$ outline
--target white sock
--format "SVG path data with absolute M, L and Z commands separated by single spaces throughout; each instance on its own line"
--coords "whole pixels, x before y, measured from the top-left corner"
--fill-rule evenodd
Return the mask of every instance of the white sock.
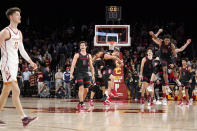
M 21 117 L 22 120 L 24 118 L 28 116 L 25 114 L 22 116 Z
M 106 96 L 108 97 L 108 91 L 105 91 Z

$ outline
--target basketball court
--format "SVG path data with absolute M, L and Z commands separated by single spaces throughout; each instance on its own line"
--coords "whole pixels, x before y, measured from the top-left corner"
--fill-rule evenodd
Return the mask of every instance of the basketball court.
M 83 56 L 81 53 L 80 55 L 81 51 L 79 51 L 80 56 L 76 59 L 85 60 L 80 64 L 84 66 L 84 69 L 88 69 L 89 65 L 87 64 L 91 65 L 91 69 L 93 69 L 91 64 L 91 62 L 92 64 L 91 58 L 88 53 L 92 53 L 93 49 L 98 47 L 99 51 L 97 51 L 102 53 L 102 58 L 101 55 L 98 59 L 103 61 L 108 60 L 114 60 L 113 65 L 115 65 L 111 74 L 109 72 L 110 76 L 113 75 L 113 78 L 109 77 L 107 78 L 111 78 L 109 80 L 105 79 L 107 83 L 111 82 L 112 84 L 108 86 L 109 85 L 105 86 L 106 90 L 103 90 L 103 98 L 106 94 L 107 100 L 109 98 L 107 89 L 114 89 L 118 96 L 115 99 L 115 95 L 110 96 L 110 99 L 112 99 L 109 104 L 104 105 L 106 100 L 104 100 L 104 102 L 99 99 L 94 99 L 84 96 L 85 92 L 84 89 L 82 91 L 81 96 L 80 98 L 81 85 L 79 85 L 79 96 L 77 97 L 77 92 L 76 94 L 72 92 L 72 97 L 70 97 L 71 95 L 70 93 L 68 98 L 75 98 L 77 99 L 68 99 L 67 100 L 65 96 L 62 96 L 59 100 L 55 94 L 55 90 L 58 95 L 59 92 L 57 88 L 57 90 L 53 89 L 54 90 L 49 93 L 53 92 L 54 96 L 51 98 L 45 97 L 47 98 L 29 97 L 27 98 L 20 96 L 21 103 L 25 113 L 22 112 L 20 117 L 17 112 L 16 109 L 12 102 L 12 97 L 9 97 L 5 106 L 1 112 L 0 115 L 0 122 L 3 121 L 3 123 L 0 127 L 0 131 L 197 131 L 197 99 L 194 100 L 190 105 L 186 105 L 184 100 L 184 105 L 178 105 L 178 101 L 177 101 L 170 99 L 168 100 L 167 105 L 157 104 L 155 102 L 153 106 L 149 106 L 147 102 L 143 105 L 143 102 L 141 105 L 140 102 L 139 97 L 136 97 L 135 100 L 131 100 L 134 93 L 130 93 L 129 88 L 131 87 L 125 85 L 125 79 L 129 80 L 130 84 L 133 80 L 131 82 L 131 78 L 127 79 L 127 76 L 126 78 L 124 74 L 128 73 L 124 70 L 124 65 L 126 65 L 126 63 L 131 63 L 131 60 L 138 60 L 138 56 L 139 57 L 141 62 L 141 56 L 142 52 L 141 51 L 137 52 L 140 53 L 135 56 L 135 58 L 129 57 L 135 55 L 135 49 L 133 48 L 137 48 L 138 44 L 142 47 L 145 46 L 145 50 L 148 46 L 146 46 L 148 43 L 149 38 L 148 31 L 150 34 L 149 29 L 148 20 L 144 27 L 142 23 L 143 28 L 141 30 L 141 27 L 139 29 L 140 36 L 138 37 L 138 32 L 134 35 L 134 31 L 138 29 L 138 27 L 142 25 L 141 24 L 132 25 L 132 21 L 136 21 L 137 21 L 137 16 L 139 15 L 135 12 L 140 9 L 138 7 L 133 11 L 127 9 L 131 8 L 129 4 L 129 7 L 125 8 L 125 11 L 126 9 L 128 15 L 133 12 L 137 14 L 128 16 L 131 20 L 130 22 L 124 21 L 126 22 L 121 22 L 122 17 L 121 15 L 122 7 L 120 6 L 106 6 L 106 25 L 94 25 L 97 23 L 93 23 L 94 27 L 94 29 L 92 29 L 92 24 L 90 30 L 88 28 L 89 25 L 82 25 L 83 23 L 82 21 L 84 18 L 87 19 L 89 18 L 84 14 L 91 14 L 89 8 L 83 6 L 83 10 L 81 8 L 81 12 L 86 9 L 87 8 L 88 12 L 83 14 L 76 17 L 76 22 L 80 18 L 81 24 L 79 29 L 84 30 L 83 35 L 85 36 L 82 36 L 80 32 L 79 39 L 87 36 L 87 40 L 85 40 L 92 43 L 91 47 L 93 47 L 94 48 L 89 48 L 87 53 L 86 53 L 86 42 L 82 42 L 85 46 L 85 47 L 81 48 L 80 49 L 85 52 Z M 43 3 L 43 5 L 41 3 L 41 10 L 37 10 L 40 14 L 40 18 L 44 18 L 43 19 L 39 19 L 39 17 L 35 17 L 26 9 L 25 11 L 27 16 L 25 17 L 24 17 L 26 21 L 26 26 L 22 25 L 22 27 L 28 26 L 29 28 L 29 32 L 33 32 L 33 34 L 30 33 L 30 35 L 35 35 L 35 37 L 37 37 L 41 34 L 45 34 L 43 33 L 38 33 L 40 32 L 35 33 L 35 31 L 30 30 L 33 26 L 37 27 L 34 29 L 41 27 L 42 25 L 41 23 L 44 22 L 44 24 L 49 24 L 47 28 L 44 25 L 42 29 L 46 28 L 46 30 L 48 29 L 47 33 L 54 28 L 57 31 L 53 31 L 50 35 L 50 33 L 45 35 L 47 36 L 43 38 L 42 37 L 35 39 L 35 44 L 39 40 L 38 44 L 40 44 L 45 43 L 45 39 L 47 44 L 46 47 L 48 49 L 40 49 L 40 55 L 39 57 L 45 58 L 44 53 L 41 57 L 42 51 L 44 52 L 49 50 L 48 43 L 52 48 L 53 41 L 54 43 L 54 49 L 51 49 L 53 54 L 51 56 L 55 55 L 55 59 L 59 55 L 65 57 L 60 57 L 68 60 L 69 65 L 65 65 L 70 68 L 72 59 L 68 58 L 72 56 L 72 52 L 75 47 L 76 50 L 78 49 L 76 45 L 70 45 L 70 49 L 71 48 L 69 53 L 67 46 L 67 40 L 69 44 L 74 43 L 78 43 L 78 35 L 77 33 L 81 31 L 77 31 L 79 25 L 72 24 L 67 27 L 67 24 L 73 23 L 71 18 L 69 23 L 66 23 L 63 21 L 69 21 L 68 18 L 62 18 L 64 10 L 62 9 L 67 8 L 70 10 L 64 12 L 69 12 L 69 15 L 76 16 L 70 12 L 68 11 L 74 11 L 70 9 L 63 4 L 63 8 L 53 8 L 51 7 L 55 7 L 52 2 L 51 5 L 47 3 L 48 9 L 43 10 L 43 6 L 46 3 Z M 3 54 L 1 58 L 5 58 L 5 68 L 3 69 L 7 69 L 2 76 L 8 76 L 8 78 L 6 77 L 8 83 L 10 84 L 8 80 L 9 80 L 11 76 L 8 72 L 9 72 L 8 63 L 8 52 L 7 52 L 6 43 L 7 40 L 14 40 L 8 42 L 17 46 L 14 48 L 18 50 L 18 42 L 14 41 L 15 40 L 20 40 L 21 43 L 21 38 L 20 34 L 13 31 L 12 34 L 9 39 L 4 39 L 5 43 L 5 49 Z M 43 80 L 38 82 L 52 82 L 51 87 L 52 85 L 55 89 L 55 82 L 56 78 L 52 79 L 52 77 L 53 76 L 47 75 L 51 77 L 48 79 L 44 78 L 44 76 L 38 78 L 43 78 Z M 56 70 L 62 67 L 66 66 L 62 64 L 65 62 L 60 61 L 58 65 L 55 60 L 54 65 L 54 78 Z M 32 123 L 30 123 L 27 127 L 23 126 L 21 119 L 23 122 L 28 124 L 27 116 L 33 117 L 36 116 L 38 117 L 38 120 L 34 121 L 36 119 L 31 119 Z M 61 79 L 61 85 L 63 82 L 66 83 L 71 83 L 70 79 L 72 79 L 73 72 L 70 73 L 67 81 L 62 81 L 62 77 L 57 79 Z M 174 30 L 173 23 L 170 23 L 170 25 L 157 25 L 159 30 L 159 26 L 164 27 L 164 30 L 170 30 L 171 28 L 167 26 L 172 26 Z M 153 14 L 150 9 L 155 7 L 151 7 L 147 6 L 148 8 L 144 11 L 151 15 Z M 146 31 L 148 38 L 144 39 L 146 38 L 141 39 L 143 30 L 144 31 Z M 94 86 L 95 82 L 92 76 L 92 81 L 91 86 L 88 86 L 84 88 L 88 88 L 92 89 Z M 79 82 L 84 82 L 83 84 L 84 85 L 85 82 L 90 82 L 90 80 L 87 81 L 80 78 L 75 80 Z M 9 17 L 14 14 L 12 11 L 10 15 L 8 12 L 8 17 L 11 22 L 13 21 L 14 17 Z M 89 100 L 94 102 L 94 107 L 90 107 L 88 104 Z M 81 72 L 77 74 L 84 75 L 89 72 L 82 70 L 80 70 Z M 11 89 L 14 93 L 12 94 L 19 94 L 19 88 L 16 92 L 14 89 L 16 88 Z M 31 62 L 30 61 L 32 67 L 36 69 L 37 65 Z M 50 62 L 46 63 L 46 60 L 43 60 L 43 61 L 40 65 L 44 63 L 45 63 L 48 67 Z M 140 93 L 141 95 L 141 90 L 137 91 L 138 89 L 139 88 L 135 89 L 135 94 Z M 76 88 L 77 82 L 73 85 L 73 80 L 71 86 L 73 86 L 72 89 Z M 105 54 L 110 54 L 110 59 L 105 58 Z M 197 89 L 196 87 L 194 95 L 193 93 L 192 95 L 196 97 L 197 93 Z M 137 80 L 137 85 L 141 86 L 141 81 L 138 81 L 139 79 Z M 16 95 L 13 99 L 17 98 L 17 103 L 19 103 L 18 99 L 19 95 Z M 38 90 L 38 93 L 31 95 L 34 96 L 39 96 L 40 94 Z M 118 52 L 117 58 L 111 54 L 116 53 Z M 99 17 L 99 15 L 97 16 L 97 14 L 92 12 L 94 17 Z M 84 105 L 83 103 L 85 103 L 86 109 L 82 110 L 81 110 Z M 183 29 L 177 28 L 181 30 L 179 35 L 182 35 L 182 30 L 184 31 Z M 141 76 L 141 74 L 136 70 L 136 74 Z M 47 88 L 47 86 L 52 89 L 49 85 L 50 84 L 45 83 Z M 123 53 L 124 51 L 128 51 L 128 55 Z M 50 30 L 50 21 L 53 26 Z M 160 101 L 162 101 L 159 96 L 156 98 Z M 130 61 L 125 60 L 128 56 L 130 60 Z M 30 81 L 27 79 L 23 79 L 25 82 Z M 74 5 L 80 5 L 80 3 L 74 3 Z M 71 8 L 74 9 L 79 8 L 75 6 Z M 160 17 L 163 14 L 155 14 Z M 35 48 L 39 51 L 39 45 Z M 101 84 L 97 84 L 98 88 L 100 88 Z M 66 48 L 65 48 L 67 52 L 63 49 L 64 44 Z M 130 65 L 131 67 L 134 66 L 134 62 Z M 101 75 L 104 80 L 103 76 L 107 73 L 104 73 Z M 153 92 L 152 87 L 149 91 L 149 92 Z M 165 82 L 166 86 L 168 86 L 167 81 L 166 83 L 167 79 Z M 100 10 L 96 9 L 96 6 L 94 10 L 99 10 L 97 11 L 101 12 Z M 128 25 L 121 25 L 125 23 L 128 23 Z M 30 40 L 31 39 L 24 39 L 29 42 Z M 86 97 L 85 102 L 82 97 Z M 34 12 L 35 8 L 30 9 Z M 60 44 L 57 47 L 59 48 L 56 48 L 56 44 Z M 166 100 L 166 97 L 164 96 L 163 100 Z M 2 100 L 5 100 L 5 97 L 2 97 Z M 85 34 L 85 33 L 87 29 L 88 34 Z M 91 70 L 92 75 L 95 73 Z M 21 105 L 14 104 L 18 107 Z M 90 6 L 89 2 L 86 6 Z M 14 28 L 18 31 L 18 27 Z M 58 49 L 58 53 L 56 53 L 56 49 Z M 168 51 L 167 49 L 167 53 L 171 51 L 171 49 Z M 35 53 L 35 57 L 39 55 Z M 36 83 L 33 87 L 35 86 L 37 89 L 37 87 Z M 58 15 L 61 15 L 58 20 Z M 83 19 L 81 19 L 80 16 L 83 16 Z M 93 4 L 95 5 L 100 6 L 95 3 Z M 154 32 L 157 28 L 155 26 Z M 160 42 L 160 47 L 162 44 L 162 42 Z M 171 45 L 164 45 L 168 47 Z M 47 61 L 48 59 L 48 52 L 47 54 Z M 77 68 L 81 68 L 83 66 L 79 67 L 81 66 L 77 67 Z M 140 3 L 140 8 L 142 4 L 143 3 Z M 19 15 L 19 11 L 14 11 L 16 12 L 14 13 L 18 12 Z M 77 105 L 79 105 L 78 109 L 77 110 Z M 25 4 L 29 5 L 29 2 Z M 133 18 L 136 16 L 136 20 Z M 52 37 L 58 37 L 56 38 L 50 38 Z M 139 43 L 137 38 L 141 38 L 139 39 Z M 151 63 L 148 65 L 152 65 L 152 61 Z M 19 63 L 22 65 L 23 67 L 23 63 Z M 96 77 L 100 78 L 102 77 L 98 76 Z M 152 100 L 151 102 L 153 101 L 152 97 L 150 100 Z M 16 108 L 20 110 L 22 109 L 20 108 Z M 47 17 L 50 18 L 50 19 L 46 19 Z M 188 20 L 189 18 L 184 17 Z M 6 57 L 5 57 L 4 53 L 5 54 L 7 55 Z M 36 16 L 39 14 L 37 12 Z M 20 23 L 18 21 L 17 25 Z M 62 22 L 62 27 L 60 25 Z M 66 24 L 64 26 L 63 23 L 65 23 Z M 10 33 L 12 29 L 10 28 Z M 73 56 L 74 54 L 76 52 L 73 52 Z M 152 55 L 151 57 L 151 62 L 152 60 Z M 104 83 L 103 81 L 99 83 Z M 143 101 L 144 97 L 144 95 L 142 99 Z M 52 15 L 55 14 L 55 17 Z M 5 94 L 6 98 L 8 97 Z M 0 104 L 3 105 L 3 102 Z M 32 7 L 36 7 L 34 6 L 32 5 Z M 163 9 L 161 8 L 161 10 L 165 10 Z M 32 22 L 30 25 L 30 21 Z M 30 26 L 32 23 L 32 27 Z M 63 29 L 57 29 L 62 28 L 63 27 Z M 144 44 L 143 46 L 140 44 Z M 62 46 L 62 50 L 60 50 L 61 48 Z M 126 56 L 125 58 L 122 56 Z M 98 69 L 96 70 L 100 70 L 102 69 Z M 131 3 L 134 5 L 136 4 Z M 26 33 L 28 34 L 28 32 L 25 32 Z M 84 73 L 85 71 L 85 74 L 81 74 Z M 6 125 L 2 125 L 5 124 L 6 122 Z M 35 3 L 34 0 L 33 3 Z M 33 45 L 32 48 L 34 48 Z M 127 48 L 127 50 L 124 49 Z M 9 66 L 12 67 L 12 65 Z M 74 68 L 73 65 L 72 68 Z M 48 74 L 50 74 L 49 71 Z M 95 93 L 97 93 L 96 90 Z M 177 2 L 176 5 L 178 4 Z M 174 6 L 173 9 L 174 11 Z M 171 11 L 170 9 L 169 12 Z M 57 11 L 59 12 L 54 12 Z M 149 17 L 148 15 L 147 18 Z M 158 20 L 160 19 L 159 17 Z M 34 38 L 33 36 L 32 39 Z M 137 41 L 136 43 L 134 42 Z M 192 48 L 194 47 L 193 45 Z M 60 53 L 62 54 L 57 54 Z M 53 56 L 51 59 L 52 60 Z M 151 73 L 152 74 L 153 70 Z M 1 81 L 4 82 L 6 81 Z M 170 95 L 169 96 L 172 98 Z M 100 73 L 101 71 L 98 74 Z
M 147 103 L 143 108 L 139 103 L 134 101 L 124 100 L 113 100 L 111 106 L 104 106 L 102 102 L 96 101 L 94 109 L 89 109 L 89 112 L 79 112 L 76 108 L 78 101 L 74 99 L 66 100 L 68 99 L 56 99 L 22 98 L 21 101 L 26 113 L 31 116 L 38 116 L 39 118 L 36 122 L 26 128 L 23 128 L 20 118 L 17 114 L 15 109 L 11 101 L 11 98 L 9 98 L 4 111 L 0 113 L 0 118 L 8 124 L 5 126 L 1 126 L 0 129 L 2 131 L 52 131 L 118 131 L 127 131 L 131 130 L 144 131 L 196 131 L 197 129 L 196 120 L 197 122 L 197 109 L 196 102 L 191 106 L 179 106 L 173 101 L 168 101 L 168 106 L 156 105 L 152 107 L 147 106 Z M 87 101 L 85 106 L 88 107 Z

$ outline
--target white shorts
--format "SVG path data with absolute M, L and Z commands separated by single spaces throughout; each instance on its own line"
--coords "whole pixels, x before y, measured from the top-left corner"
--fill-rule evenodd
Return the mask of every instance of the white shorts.
M 7 65 L 2 65 L 1 67 L 1 71 L 3 79 L 3 82 L 6 82 L 17 81 L 18 66 L 18 64 L 5 64 Z

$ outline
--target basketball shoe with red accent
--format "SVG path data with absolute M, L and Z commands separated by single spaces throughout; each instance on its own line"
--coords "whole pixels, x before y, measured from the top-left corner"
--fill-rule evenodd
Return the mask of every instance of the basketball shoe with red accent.
M 183 101 L 181 99 L 178 104 L 179 105 L 183 105 Z
M 153 101 L 151 101 L 150 106 L 153 106 L 154 105 Z
M 79 111 L 82 111 L 86 112 L 87 110 L 85 106 L 85 104 L 79 104 L 78 103 L 77 108 Z
M 111 104 L 111 100 L 109 96 L 103 103 L 105 105 L 110 105 Z
M 144 105 L 145 103 L 145 102 L 142 98 L 140 101 L 140 104 Z
M 39 118 L 37 117 L 32 117 L 34 118 L 29 117 L 25 117 L 22 119 L 23 127 L 26 127 L 31 123 L 37 120 Z
M 94 103 L 92 99 L 90 99 L 88 103 L 90 107 L 94 107 Z
M 186 105 L 189 105 L 190 104 L 188 99 L 187 101 L 186 99 Z
M 115 90 L 116 89 L 112 89 L 111 91 L 111 95 L 115 97 L 118 97 L 118 95 Z

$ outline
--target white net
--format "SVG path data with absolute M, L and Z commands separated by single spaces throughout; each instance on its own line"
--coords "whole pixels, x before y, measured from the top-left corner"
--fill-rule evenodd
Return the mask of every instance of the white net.
M 108 41 L 109 50 L 114 50 L 115 45 L 115 41 Z

